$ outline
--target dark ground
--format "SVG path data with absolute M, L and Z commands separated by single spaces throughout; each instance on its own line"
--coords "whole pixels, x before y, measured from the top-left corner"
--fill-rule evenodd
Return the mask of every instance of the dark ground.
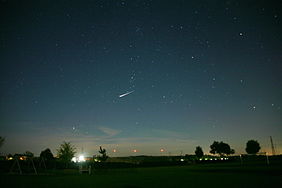
M 282 187 L 282 169 L 280 165 L 245 165 L 229 164 L 203 164 L 183 166 L 161 167 L 134 168 L 118 169 L 95 170 L 92 175 L 84 174 L 78 174 L 78 170 L 64 170 L 48 171 L 37 176 L 30 174 L 23 175 L 9 174 L 1 174 L 1 187 L 18 187 L 16 188 L 27 187 L 31 188 L 34 187 L 64 187 L 68 188 L 93 187 L 143 187 L 221 187 L 249 187 Z

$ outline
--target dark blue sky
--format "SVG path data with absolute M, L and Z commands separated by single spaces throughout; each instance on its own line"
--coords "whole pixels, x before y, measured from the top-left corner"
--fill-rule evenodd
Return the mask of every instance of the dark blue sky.
M 244 153 L 245 144 L 250 139 L 259 140 L 263 151 L 270 152 L 269 136 L 273 137 L 277 152 L 282 153 L 282 73 L 282 5 L 281 1 L 186 1 L 182 0 L 160 1 L 128 0 L 58 1 L 13 1 L 7 0 L 0 3 L 1 64 L 0 101 L 0 132 L 7 140 L 1 149 L 1 153 L 19 153 L 29 150 L 37 154 L 48 147 L 55 153 L 62 140 L 73 142 L 79 152 L 84 151 L 88 156 L 96 154 L 100 145 L 104 146 L 112 155 L 132 155 L 132 149 L 137 149 L 139 154 L 160 155 L 160 148 L 164 148 L 166 153 L 176 154 L 182 153 L 193 153 L 197 145 L 202 146 L 205 153 L 209 153 L 209 146 L 214 140 L 228 142 L 237 153 Z M 122 97 L 118 97 L 128 92 L 132 93 Z M 119 152 L 112 154 L 113 148 Z

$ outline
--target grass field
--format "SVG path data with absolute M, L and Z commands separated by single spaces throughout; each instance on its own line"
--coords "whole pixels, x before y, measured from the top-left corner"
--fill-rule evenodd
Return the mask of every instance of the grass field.
M 24 187 L 46 187 L 74 188 L 87 187 L 91 188 L 100 187 L 133 187 L 193 187 L 243 187 L 282 187 L 282 171 L 281 166 L 244 166 L 228 164 L 228 165 L 215 164 L 209 165 L 195 165 L 183 166 L 165 167 L 143 168 L 117 169 L 97 170 L 92 175 L 84 174 L 80 174 L 76 171 L 54 171 L 48 174 L 34 175 L 17 175 L 1 174 L 1 187 L 15 187 L 19 188 Z

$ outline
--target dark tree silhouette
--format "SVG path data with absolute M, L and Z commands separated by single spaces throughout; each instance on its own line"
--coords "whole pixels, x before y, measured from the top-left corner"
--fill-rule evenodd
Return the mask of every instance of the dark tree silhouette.
M 236 152 L 233 149 L 232 150 L 228 144 L 221 141 L 221 142 L 214 141 L 212 145 L 210 145 L 211 151 L 210 149 L 210 153 L 215 154 L 224 155 L 228 155 L 233 154 Z
M 195 155 L 199 158 L 202 158 L 204 154 L 202 148 L 199 146 L 197 146 L 195 151 Z
M 210 149 L 211 147 L 210 153 L 214 154 L 218 153 L 219 143 L 220 142 L 214 141 L 212 145 L 210 145 Z
M 51 168 L 55 166 L 56 164 L 54 159 L 55 159 L 50 149 L 48 148 L 44 150 L 40 153 L 40 161 L 39 165 L 43 165 L 43 168 L 45 165 L 45 168 Z
M 5 140 L 5 138 L 1 137 L 0 138 L 0 147 L 4 144 Z
M 99 159 L 102 161 L 106 161 L 108 157 L 106 153 L 106 149 L 103 149 L 100 145 L 100 147 L 99 154 L 100 152 L 101 156 L 99 156 Z
M 245 149 L 248 154 L 254 154 L 258 153 L 261 148 L 259 143 L 257 142 L 259 141 L 253 140 L 249 140 L 246 144 L 246 149 Z
M 47 161 L 50 161 L 54 159 L 54 157 L 50 149 L 48 148 L 46 149 L 40 153 L 40 158 L 42 158 Z
M 71 160 L 74 156 L 76 148 L 72 145 L 71 144 L 70 142 L 66 142 L 64 141 L 60 146 L 59 150 L 58 148 L 57 151 L 59 153 L 57 153 L 60 160 L 66 164 L 66 167 L 68 167 L 68 165 L 71 161 Z
M 28 151 L 27 150 L 24 154 L 25 156 L 30 157 L 34 157 L 34 154 L 32 152 Z

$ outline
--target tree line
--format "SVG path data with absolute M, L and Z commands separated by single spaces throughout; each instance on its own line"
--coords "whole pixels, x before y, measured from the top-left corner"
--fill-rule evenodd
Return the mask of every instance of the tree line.
M 70 142 L 66 142 L 64 141 L 57 150 L 57 155 L 59 159 L 67 165 L 72 159 L 76 153 L 76 149 Z M 214 141 L 210 146 L 210 153 L 212 154 L 221 156 L 233 154 L 235 153 L 235 150 L 230 148 L 229 144 L 222 142 Z M 259 142 L 255 140 L 249 140 L 246 144 L 246 146 L 245 151 L 249 154 L 257 154 L 261 148 Z M 48 161 L 55 159 L 50 149 L 48 148 L 46 149 L 40 153 L 40 158 L 43 158 Z M 106 153 L 106 149 L 104 149 L 100 146 L 99 154 L 98 159 L 101 161 L 106 161 L 108 157 Z M 204 153 L 201 147 L 197 146 L 195 151 L 195 155 L 199 158 L 203 157 Z M 0 137 L 0 148 L 4 143 L 5 139 L 2 137 Z M 31 152 L 27 151 L 25 156 L 29 156 L 32 157 L 33 155 Z
M 210 145 L 210 153 L 213 154 L 217 154 L 220 156 L 234 154 L 235 152 L 235 150 L 230 148 L 229 144 L 222 142 L 214 141 L 212 145 Z M 261 148 L 259 142 L 255 140 L 249 140 L 246 144 L 246 146 L 245 151 L 249 154 L 257 154 Z M 204 153 L 201 147 L 199 146 L 197 146 L 195 151 L 195 155 L 199 158 L 203 157 L 204 155 Z

